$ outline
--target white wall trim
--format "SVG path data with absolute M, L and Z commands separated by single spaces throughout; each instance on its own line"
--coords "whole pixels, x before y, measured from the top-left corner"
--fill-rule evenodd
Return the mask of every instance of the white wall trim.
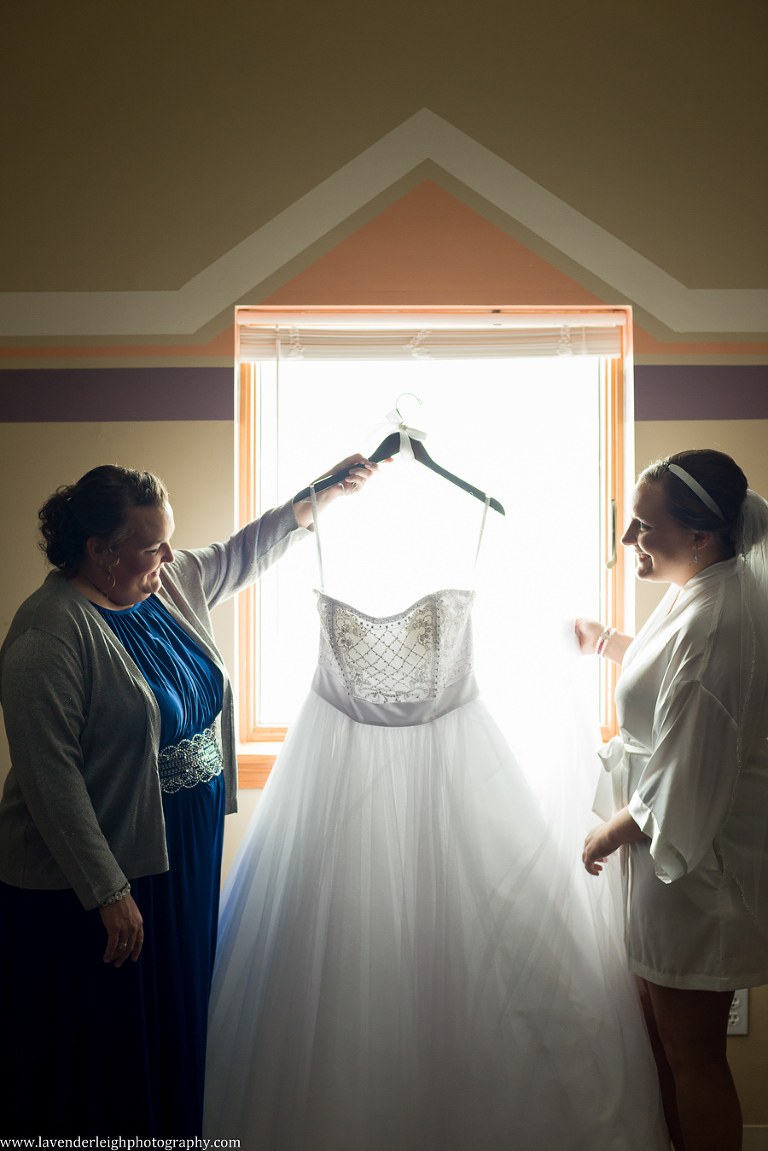
M 0 337 L 191 335 L 424 161 L 430 160 L 676 332 L 758 333 L 768 330 L 768 289 L 690 289 L 450 123 L 424 107 L 175 291 L 0 293 Z

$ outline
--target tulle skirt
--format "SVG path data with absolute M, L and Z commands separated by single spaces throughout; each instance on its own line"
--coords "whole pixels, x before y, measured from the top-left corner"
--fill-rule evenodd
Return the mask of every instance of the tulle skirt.
M 273 772 L 224 888 L 210 1011 L 204 1132 L 212 1137 L 234 1136 L 252 1151 L 595 1151 L 659 1151 L 667 1147 L 653 1061 L 623 946 L 621 898 L 617 874 L 595 881 L 581 870 L 578 845 L 583 834 L 575 814 L 554 824 L 522 776 L 512 752 L 481 701 L 474 701 L 422 727 L 383 728 L 357 724 L 311 692 Z M 547 755 L 568 755 L 570 749 L 554 747 Z

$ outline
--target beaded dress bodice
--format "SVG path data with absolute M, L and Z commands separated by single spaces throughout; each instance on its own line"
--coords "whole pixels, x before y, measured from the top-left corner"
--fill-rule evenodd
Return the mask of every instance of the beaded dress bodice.
M 415 702 L 436 699 L 447 688 L 472 672 L 471 609 L 475 592 L 449 589 L 428 594 L 402 612 L 386 617 L 372 617 L 347 604 L 318 592 L 318 606 L 321 622 L 319 665 L 342 682 L 347 693 L 359 699 L 379 704 Z
M 321 627 L 319 660 L 311 688 L 325 701 L 360 724 L 405 727 L 429 723 L 476 698 L 478 691 L 473 672 L 471 613 L 475 592 L 461 589 L 444 589 L 427 594 L 401 612 L 383 617 L 374 617 L 321 591 L 317 592 Z M 311 488 L 321 586 L 323 578 L 322 550 L 317 529 L 317 508 Z M 479 550 L 489 503 L 487 498 L 478 543 Z

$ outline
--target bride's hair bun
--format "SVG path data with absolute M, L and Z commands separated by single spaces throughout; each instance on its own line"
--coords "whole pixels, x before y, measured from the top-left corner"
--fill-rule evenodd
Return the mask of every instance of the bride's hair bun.
M 68 576 L 74 575 L 84 556 L 86 541 L 93 536 L 103 540 L 108 548 L 117 548 L 128 533 L 128 517 L 131 507 L 161 507 L 168 499 L 167 491 L 162 481 L 151 473 L 104 464 L 90 471 L 74 484 L 59 487 L 39 510 L 40 529 L 43 537 L 39 545 L 52 565 Z

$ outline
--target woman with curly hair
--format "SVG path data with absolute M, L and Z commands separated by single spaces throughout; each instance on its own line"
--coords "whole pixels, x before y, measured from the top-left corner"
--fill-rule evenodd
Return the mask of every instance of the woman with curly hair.
M 4 1133 L 19 1136 L 194 1136 L 200 1132 L 208 999 L 215 946 L 224 813 L 236 810 L 237 783 L 233 694 L 213 633 L 210 610 L 255 580 L 313 525 L 309 500 L 268 511 L 224 542 L 195 550 L 172 550 L 173 514 L 163 482 L 149 473 L 103 465 L 51 496 L 40 512 L 44 550 L 54 570 L 17 612 L 0 653 L 2 702 L 12 761 L 0 806 L 0 889 L 2 1033 L 14 1066 L 1 1080 Z M 374 466 L 355 455 L 342 464 L 352 469 L 344 484 L 325 490 L 318 503 L 364 484 Z

